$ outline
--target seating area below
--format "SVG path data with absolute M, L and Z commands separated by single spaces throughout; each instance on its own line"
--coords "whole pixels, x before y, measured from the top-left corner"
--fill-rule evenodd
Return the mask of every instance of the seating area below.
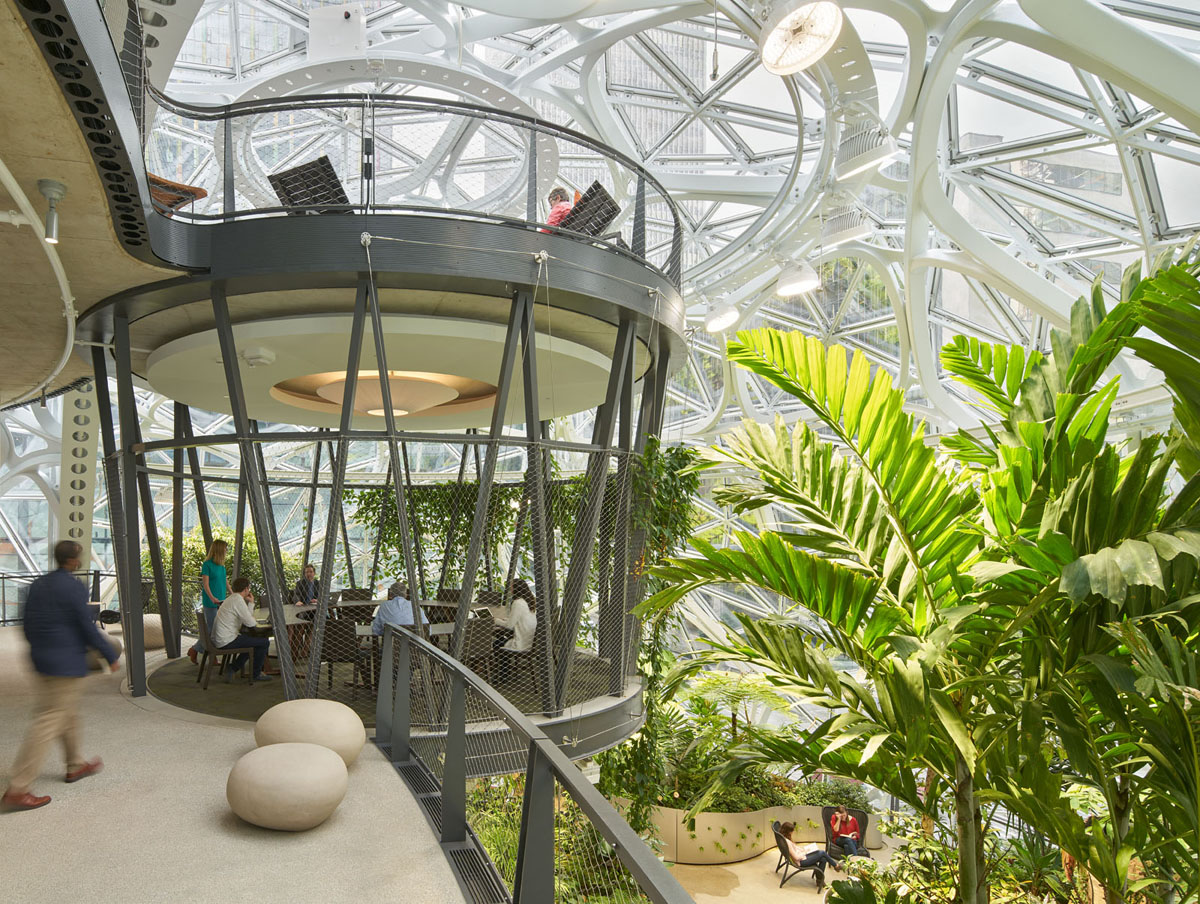
M 36 812 L 5 814 L 5 901 L 75 901 L 113 898 L 127 901 L 213 900 L 217 889 L 264 904 L 291 904 L 302 901 L 404 902 L 438 904 L 464 900 L 436 840 L 411 793 L 376 747 L 368 743 L 352 767 L 348 793 L 335 814 L 319 827 L 300 834 L 276 832 L 246 824 L 230 812 L 225 793 L 230 764 L 255 747 L 253 726 L 178 709 L 152 696 L 128 697 L 124 673 L 90 677 L 81 704 L 83 744 L 87 754 L 104 758 L 103 773 L 80 784 L 63 784 L 59 750 L 52 751 L 35 786 L 54 801 Z M 27 728 L 32 699 L 28 653 L 20 627 L 0 627 L 0 771 L 9 769 Z M 277 685 L 237 689 L 243 693 L 276 692 Z M 67 839 L 47 857 L 47 841 Z M 148 656 L 151 669 L 161 661 L 161 652 Z M 231 688 L 219 682 L 209 692 Z

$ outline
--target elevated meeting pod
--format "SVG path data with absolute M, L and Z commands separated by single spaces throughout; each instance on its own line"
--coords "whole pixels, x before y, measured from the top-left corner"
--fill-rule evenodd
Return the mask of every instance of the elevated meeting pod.
M 229 555 L 240 562 L 252 528 L 263 573 L 256 595 L 271 623 L 285 697 L 343 701 L 368 723 L 373 719 L 380 651 L 369 626 L 385 586 L 399 579 L 423 616 L 419 626 L 528 713 L 538 715 L 582 756 L 617 742 L 638 725 L 640 685 L 636 677 L 637 629 L 630 612 L 643 592 L 636 568 L 643 541 L 631 526 L 632 474 L 646 438 L 661 427 L 667 379 L 683 348 L 684 307 L 679 292 L 682 228 L 670 197 L 639 165 L 593 140 L 513 111 L 414 99 L 345 97 L 254 101 L 235 110 L 190 112 L 216 119 L 229 183 L 204 188 L 225 194 L 225 216 L 151 212 L 155 249 L 188 269 L 188 275 L 135 287 L 96 304 L 80 317 L 80 336 L 91 342 L 105 412 L 107 373 L 117 376 L 120 441 L 106 423 L 110 468 L 125 474 L 119 504 L 123 599 L 142 583 L 138 507 L 147 505 L 151 474 L 194 492 L 200 524 L 208 533 L 210 497 L 235 492 L 238 531 Z M 319 159 L 259 172 L 258 136 L 276 114 L 297 117 L 340 110 L 359 118 L 381 129 L 415 115 L 443 114 L 452 132 L 504 128 L 513 156 L 472 202 L 462 182 L 449 209 L 413 180 L 366 167 L 350 180 L 346 160 Z M 303 557 L 318 564 L 319 604 L 302 623 L 289 602 L 297 574 L 281 552 L 280 525 L 296 507 L 306 510 Z M 565 151 L 598 164 L 572 216 L 553 230 L 542 223 L 543 187 L 568 180 L 556 168 Z M 167 552 L 152 528 L 150 585 L 164 606 L 168 651 L 179 650 L 184 595 L 167 584 L 181 533 Z M 139 436 L 134 378 L 175 401 L 175 435 L 168 440 Z M 292 449 L 306 463 L 297 471 L 268 474 L 261 448 L 265 443 Z M 460 142 L 439 142 L 421 164 L 451 174 L 461 155 Z M 207 451 L 237 449 L 236 474 L 206 466 Z M 197 436 L 194 422 L 227 415 L 229 432 Z M 136 693 L 145 690 L 145 674 L 130 673 Z

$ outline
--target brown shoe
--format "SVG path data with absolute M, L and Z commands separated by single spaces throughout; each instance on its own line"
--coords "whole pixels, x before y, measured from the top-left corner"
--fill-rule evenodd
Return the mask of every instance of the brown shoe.
M 102 762 L 99 758 L 89 761 L 85 761 L 83 765 L 76 769 L 67 773 L 65 779 L 66 783 L 72 783 L 86 777 L 100 772 L 104 766 Z
M 3 808 L 15 811 L 20 810 L 30 810 L 39 808 L 48 804 L 52 799 L 48 796 L 37 796 L 29 792 L 18 794 L 11 791 L 6 791 L 0 800 L 0 804 Z
M 187 653 L 189 659 L 193 665 L 198 664 L 198 659 L 197 652 L 195 648 L 190 648 Z

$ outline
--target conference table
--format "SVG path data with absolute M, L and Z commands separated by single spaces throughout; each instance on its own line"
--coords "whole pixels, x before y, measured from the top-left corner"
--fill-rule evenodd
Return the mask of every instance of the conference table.
M 293 662 L 297 666 L 308 657 L 308 644 L 317 607 L 311 604 L 301 605 L 288 603 L 283 606 L 284 623 L 288 636 Z M 356 600 L 329 604 L 329 614 L 337 618 L 337 610 L 357 610 L 372 611 L 387 600 Z M 426 623 L 428 635 L 435 643 L 454 634 L 455 623 L 451 621 Z M 380 637 L 374 634 L 371 625 L 359 622 L 355 626 L 355 635 L 362 639 L 370 639 L 374 648 L 378 648 Z M 262 625 L 270 626 L 273 618 L 268 607 L 259 607 L 254 610 L 255 619 Z M 433 601 L 422 601 L 418 603 L 422 608 L 446 605 Z M 374 655 L 372 655 L 372 684 L 374 681 Z M 500 607 L 496 607 L 496 611 L 505 611 Z

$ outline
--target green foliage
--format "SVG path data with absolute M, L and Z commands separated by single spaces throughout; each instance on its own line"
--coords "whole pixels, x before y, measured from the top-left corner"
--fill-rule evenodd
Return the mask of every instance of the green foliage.
M 640 648 L 639 666 L 644 682 L 645 719 L 642 728 L 630 739 L 598 757 L 600 769 L 599 789 L 608 795 L 626 797 L 630 802 L 624 814 L 632 828 L 644 836 L 653 832 L 651 810 L 662 798 L 667 779 L 664 750 L 674 739 L 678 714 L 664 703 L 664 681 L 673 661 L 667 643 L 672 621 L 669 614 L 650 623 L 648 636 Z M 639 575 L 681 550 L 695 521 L 694 500 L 700 484 L 692 469 L 697 457 L 693 451 L 677 447 L 663 448 L 657 437 L 649 437 L 643 454 L 631 462 L 632 491 L 630 509 L 636 541 L 643 541 L 641 561 L 634 566 Z M 655 590 L 657 578 L 649 577 L 650 588 Z
M 945 439 L 940 454 L 925 441 L 925 427 L 904 411 L 905 393 L 863 356 L 798 335 L 766 330 L 743 332 L 729 346 L 729 358 L 802 401 L 820 426 L 747 423 L 706 456 L 705 467 L 727 480 L 719 499 L 743 513 L 771 505 L 785 514 L 773 529 L 735 535 L 732 549 L 694 543 L 695 557 L 672 559 L 655 572 L 670 585 L 643 604 L 646 615 L 669 609 L 689 590 L 720 583 L 748 584 L 797 602 L 808 618 L 748 619 L 685 667 L 696 670 L 730 662 L 750 666 L 781 692 L 832 713 L 813 727 L 786 734 L 753 730 L 718 771 L 712 793 L 751 766 L 823 768 L 879 786 L 935 820 L 952 811 L 957 832 L 953 894 L 961 904 L 985 902 L 999 867 L 987 857 L 986 808 L 999 802 L 1076 858 L 1106 887 L 1110 903 L 1172 884 L 1186 895 L 1200 891 L 1193 818 L 1165 819 L 1169 792 L 1197 813 L 1193 726 L 1184 704 L 1200 692 L 1184 651 L 1195 649 L 1200 618 L 1200 480 L 1195 475 L 1200 403 L 1200 264 L 1189 248 L 1176 263 L 1164 258 L 1147 280 L 1134 268 L 1125 277 L 1121 301 L 1109 312 L 1099 288 L 1073 306 L 1069 330 L 1053 331 L 1048 355 L 961 339 L 945 347 L 942 364 L 994 416 L 986 428 Z M 1176 427 L 1170 439 L 1149 435 L 1133 446 L 1108 444 L 1109 416 L 1120 384 L 1105 374 L 1125 349 L 1160 368 L 1174 397 Z M 1067 788 L 1090 787 L 1103 803 L 1086 823 Z M 1139 882 L 1129 865 L 1138 853 L 1150 878 Z
M 897 847 L 886 865 L 858 859 L 845 862 L 849 879 L 834 881 L 827 901 L 842 904 L 865 904 L 890 901 L 902 904 L 955 904 L 958 895 L 957 852 L 954 837 L 939 826 L 931 833 L 924 832 L 916 819 L 894 815 L 885 820 L 882 829 Z M 984 852 L 991 878 L 990 895 L 997 904 L 1073 904 L 1077 901 L 1071 884 L 1063 873 L 1059 851 L 1044 841 L 1034 838 L 1003 839 L 989 832 L 984 838 Z
M 554 809 L 555 902 L 570 904 L 645 901 L 635 879 L 620 862 L 613 849 L 597 832 L 586 815 L 568 794 L 556 798 Z M 485 850 L 510 885 L 515 874 L 524 789 L 524 776 L 512 775 L 479 780 L 467 794 L 467 811 L 470 823 Z
M 225 540 L 228 545 L 226 568 L 230 584 L 236 576 L 248 577 L 256 594 L 263 593 L 264 581 L 255 533 L 247 528 L 244 532 L 242 560 L 240 564 L 235 561 L 235 529 L 214 524 L 212 538 Z M 201 527 L 198 525 L 184 535 L 182 545 L 185 610 L 191 609 L 186 600 L 192 598 L 192 605 L 198 605 L 201 567 L 208 554 Z M 297 555 L 284 550 L 282 556 L 285 574 L 280 577 L 285 593 L 302 575 L 303 564 Z M 163 564 L 169 583 L 171 566 L 170 552 L 173 540 L 171 531 L 160 531 L 160 545 L 164 558 Z M 149 549 L 143 548 L 141 554 L 141 567 L 143 580 L 151 580 L 153 573 Z M 152 590 L 151 612 L 158 612 L 157 591 Z
M 844 806 L 869 812 L 872 808 L 869 803 L 867 789 L 861 782 L 834 777 L 819 781 L 803 781 L 797 784 L 793 792 L 794 805 L 819 806 Z

